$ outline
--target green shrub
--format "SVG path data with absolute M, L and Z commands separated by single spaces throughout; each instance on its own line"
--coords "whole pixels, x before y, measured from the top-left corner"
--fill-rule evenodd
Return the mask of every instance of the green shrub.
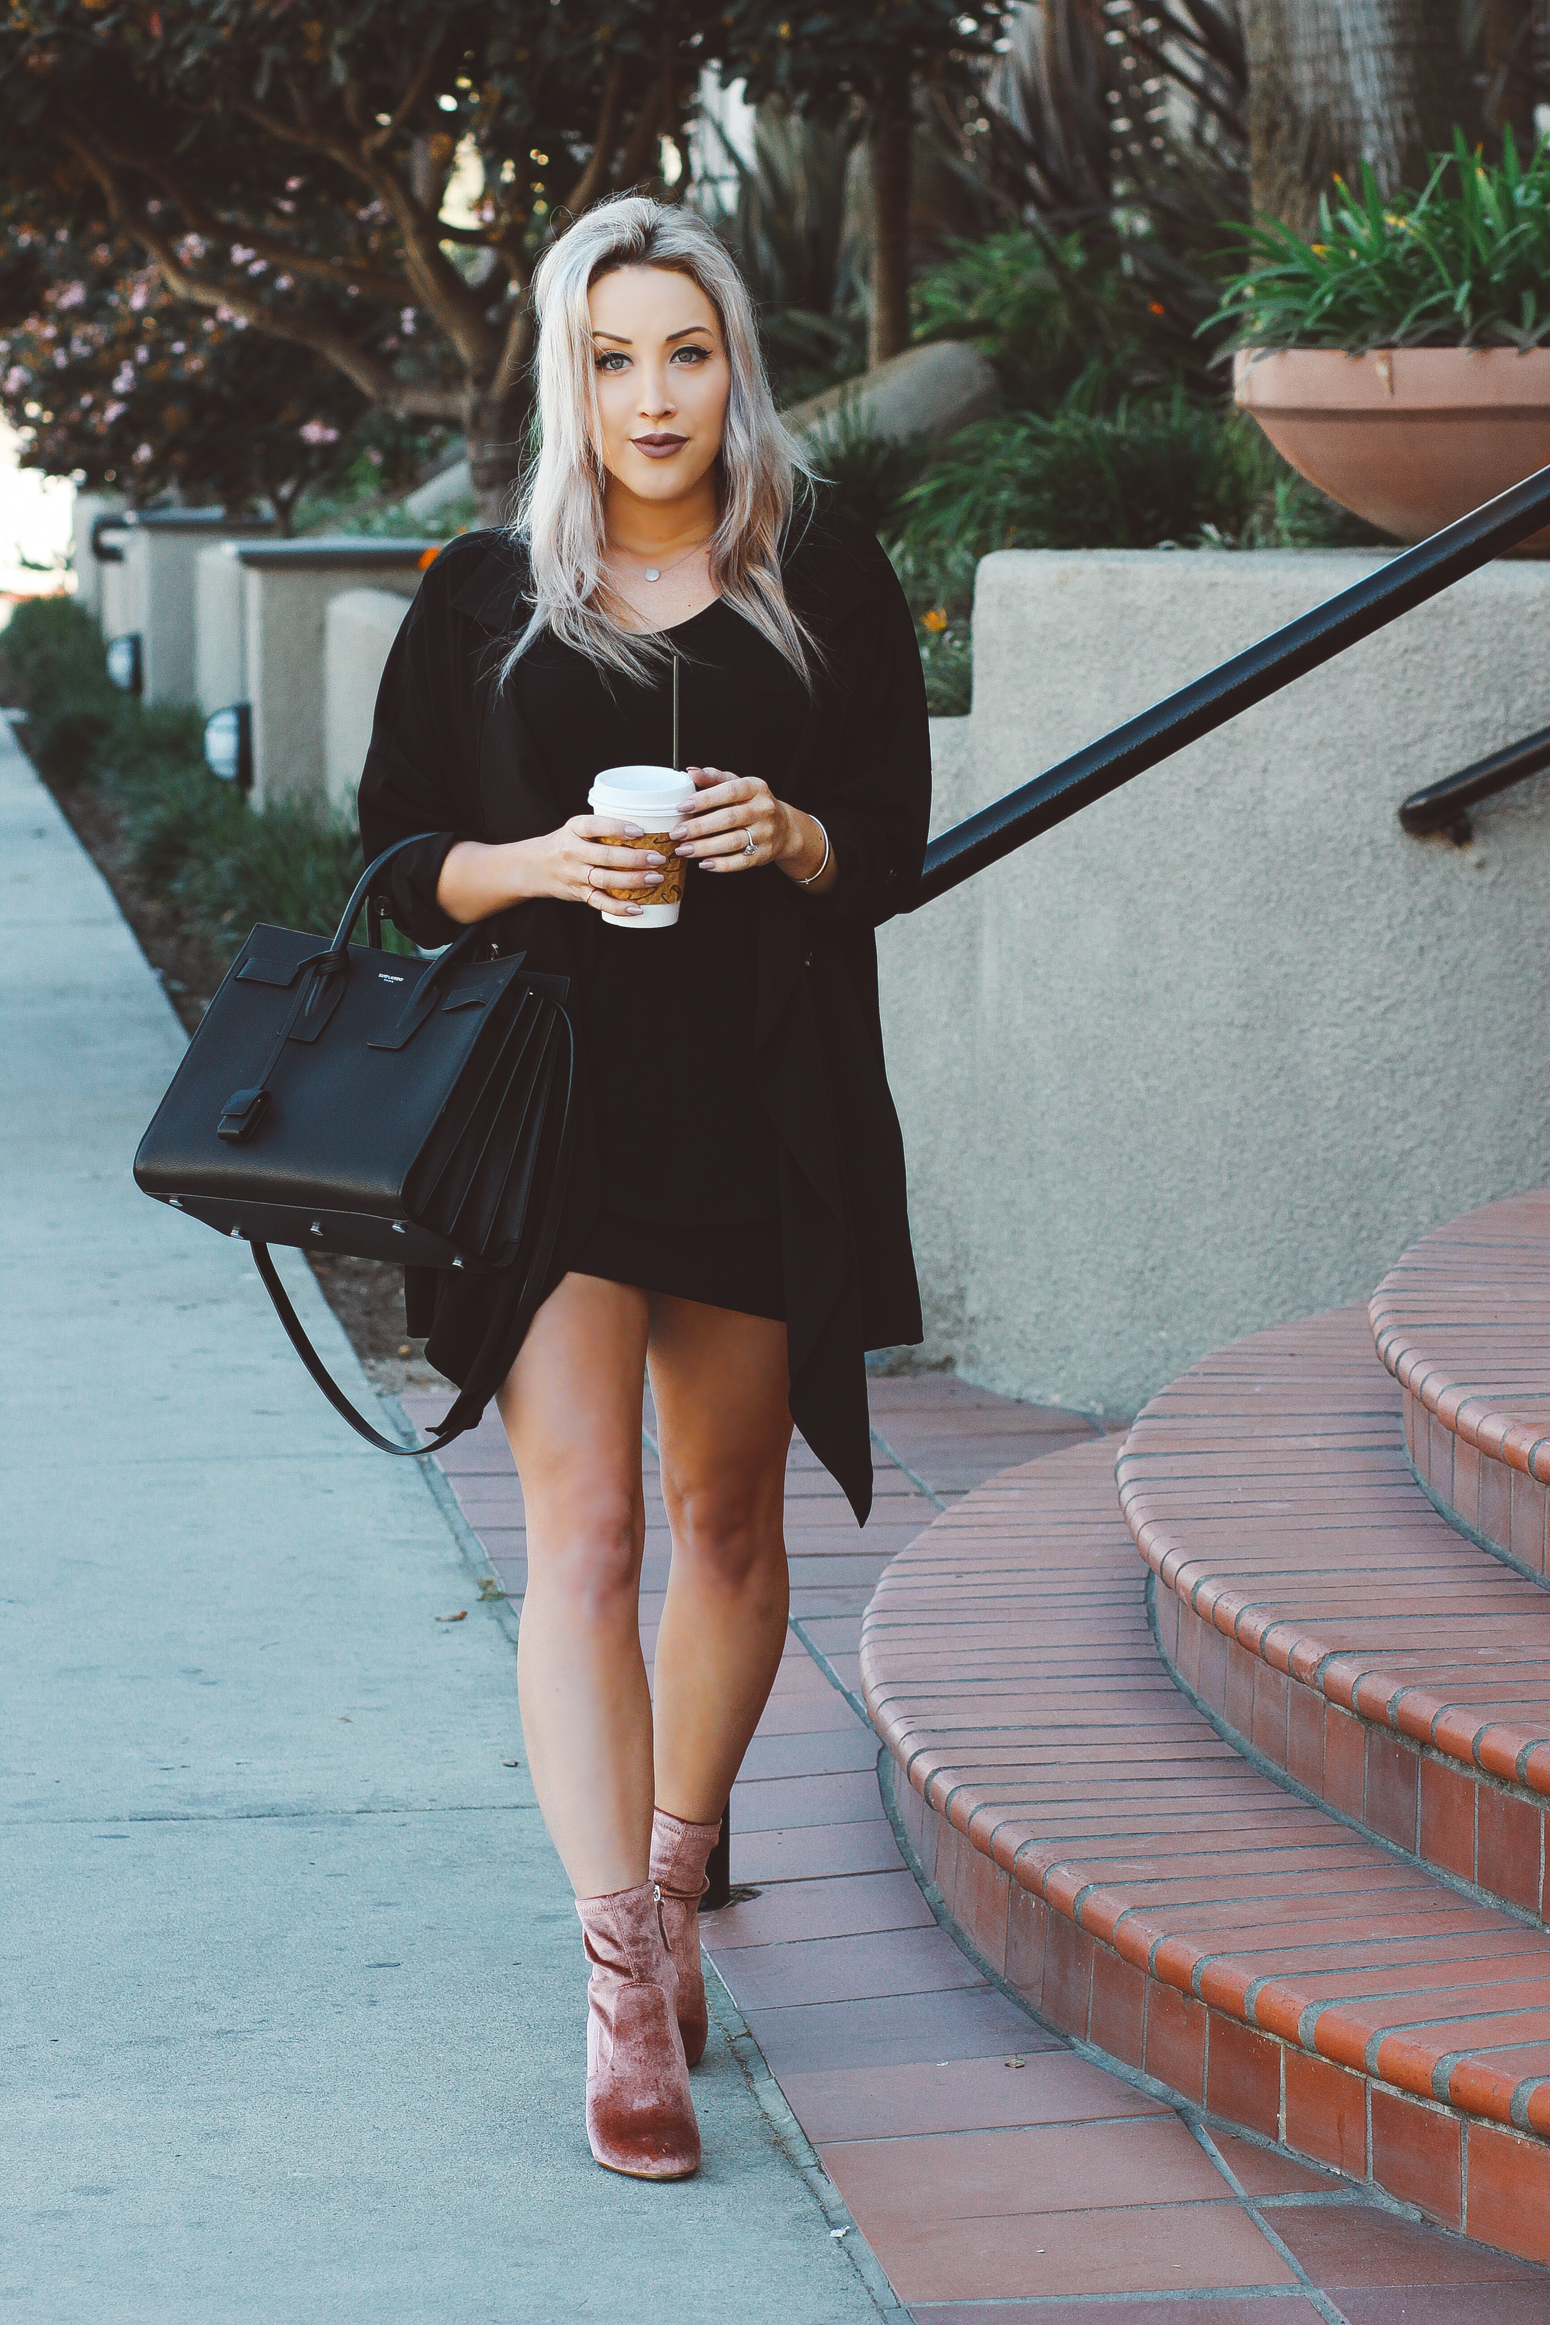
M 995 369 L 1008 406 L 1020 410 L 1048 410 L 1081 381 L 1094 400 L 1115 400 L 1127 385 L 1158 385 L 1169 377 L 1168 369 L 1145 361 L 1132 315 L 1133 296 L 1114 262 L 1099 263 L 1075 234 L 1059 240 L 1022 227 L 955 245 L 949 258 L 920 277 L 911 290 L 916 342 L 945 339 L 968 340 L 979 346 Z
M 844 511 L 882 536 L 893 530 L 903 498 L 922 474 L 930 452 L 923 444 L 900 444 L 867 431 L 848 395 L 828 422 L 806 436 L 806 447 L 816 472 L 817 496 L 820 506 Z
M 102 639 L 96 624 L 69 597 L 23 599 L 0 634 L 0 701 L 27 714 L 27 750 L 49 782 L 65 792 L 84 779 L 122 720 L 124 700 L 106 679 Z
M 1050 415 L 1022 413 L 984 422 L 960 433 L 899 505 L 901 539 L 923 573 L 958 572 L 971 560 L 998 548 L 1149 548 L 1161 545 L 1270 546 L 1284 539 L 1279 511 L 1296 509 L 1303 540 L 1372 540 L 1373 535 L 1308 488 L 1303 502 L 1278 482 L 1289 475 L 1255 424 L 1228 409 L 1194 402 L 1178 390 L 1166 398 L 1125 400 L 1111 413 L 1092 410 L 1078 391 Z
M 202 761 L 202 719 L 194 708 L 145 707 L 112 689 L 104 674 L 102 637 L 95 622 L 71 600 L 55 599 L 20 605 L 0 637 L 0 699 L 27 711 L 26 746 L 45 777 L 62 790 L 90 781 L 117 822 L 135 879 L 167 916 L 206 943 L 224 966 L 258 920 L 331 935 L 360 869 L 360 844 L 354 825 L 319 804 L 281 801 L 256 811 L 236 789 L 211 775 Z
M 1317 346 L 1358 352 L 1379 346 L 1540 345 L 1550 339 L 1550 140 L 1543 141 L 1523 166 L 1509 127 L 1499 165 L 1488 164 L 1456 132 L 1454 153 L 1435 157 L 1424 189 L 1383 197 L 1364 163 L 1359 194 L 1337 177 L 1334 196 L 1321 196 L 1319 237 L 1309 242 L 1279 222 L 1264 220 L 1242 231 L 1253 266 L 1230 280 L 1212 325 L 1230 324 L 1234 346 Z

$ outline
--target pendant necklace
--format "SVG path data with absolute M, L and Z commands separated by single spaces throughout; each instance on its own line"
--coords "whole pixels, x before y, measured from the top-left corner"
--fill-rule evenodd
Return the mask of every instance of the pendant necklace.
M 655 583 L 666 573 L 670 573 L 683 563 L 705 549 L 707 542 L 701 540 L 667 566 L 646 565 L 642 568 L 640 577 L 649 583 Z

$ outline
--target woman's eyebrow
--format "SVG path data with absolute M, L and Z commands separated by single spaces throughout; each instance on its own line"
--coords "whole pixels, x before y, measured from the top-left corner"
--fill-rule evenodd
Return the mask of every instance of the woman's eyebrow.
M 712 326 L 704 323 L 690 323 L 665 336 L 668 343 L 698 331 L 710 333 Z M 616 334 L 600 327 L 594 327 L 593 338 L 608 338 L 623 346 L 631 346 L 635 342 L 625 335 Z

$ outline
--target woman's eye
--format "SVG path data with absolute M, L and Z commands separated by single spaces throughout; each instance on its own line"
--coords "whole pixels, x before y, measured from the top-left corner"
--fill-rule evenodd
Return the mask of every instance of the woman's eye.
M 675 350 L 674 361 L 687 361 L 692 364 L 697 364 L 709 359 L 710 350 L 704 346 L 690 345 Z
M 626 356 L 616 350 L 599 354 L 596 360 L 596 368 L 600 371 L 611 371 L 623 368 L 627 361 Z

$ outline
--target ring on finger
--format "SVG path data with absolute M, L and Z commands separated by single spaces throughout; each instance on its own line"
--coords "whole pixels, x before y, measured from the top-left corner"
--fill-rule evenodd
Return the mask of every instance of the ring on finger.
M 744 852 L 746 856 L 752 856 L 756 850 L 755 836 L 751 825 L 745 828 L 745 843 Z

